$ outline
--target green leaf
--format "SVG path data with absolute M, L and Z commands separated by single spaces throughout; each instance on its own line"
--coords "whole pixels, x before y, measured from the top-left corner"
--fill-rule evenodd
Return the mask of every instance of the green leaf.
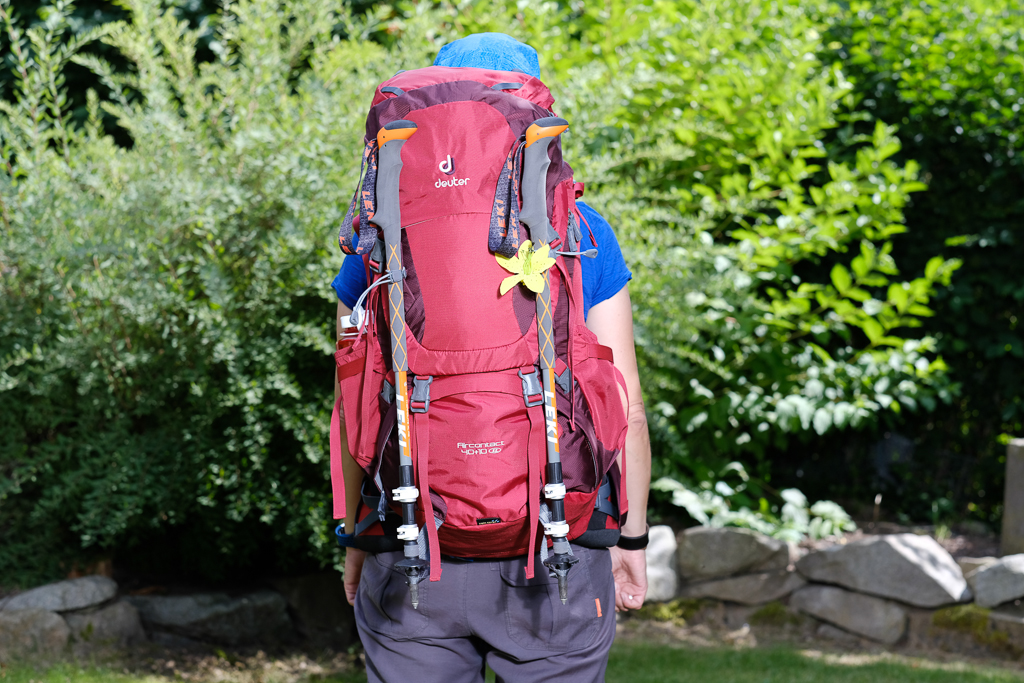
M 852 279 L 848 270 L 842 264 L 835 264 L 831 271 L 831 281 L 838 291 L 842 294 L 846 294 L 852 285 Z
M 881 324 L 877 321 L 871 318 L 865 318 L 858 324 L 865 333 L 873 345 L 880 343 L 884 335 L 884 331 Z

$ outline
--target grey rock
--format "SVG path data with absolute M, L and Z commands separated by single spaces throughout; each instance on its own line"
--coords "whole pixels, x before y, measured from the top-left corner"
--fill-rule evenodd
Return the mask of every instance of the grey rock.
M 798 571 L 812 581 L 840 585 L 866 594 L 895 599 L 914 606 L 933 608 L 969 600 L 971 593 L 960 569 L 950 555 L 931 537 L 908 534 L 869 537 L 809 554 L 798 561 L 796 565 Z
M 969 585 L 972 583 L 969 576 L 973 571 L 980 568 L 995 563 L 999 559 L 995 557 L 988 556 L 979 558 L 967 557 L 960 557 L 956 561 Z
M 1024 598 L 1024 554 L 1017 554 L 1004 557 L 993 563 L 975 570 L 970 574 L 968 578 L 975 592 L 975 600 L 980 607 L 989 608 L 995 607 L 1003 603 Z
M 356 640 L 354 613 L 346 598 L 342 576 L 336 572 L 325 572 L 274 581 L 273 586 L 287 600 L 288 610 L 299 633 L 312 644 L 321 647 L 330 647 L 337 650 L 344 650 Z
M 676 596 L 678 580 L 675 565 L 677 546 L 675 534 L 670 527 L 663 525 L 650 527 L 649 536 L 649 542 L 646 553 L 648 590 L 646 600 L 652 602 L 660 602 L 672 600 Z
M 991 610 L 989 614 L 990 618 L 993 622 L 999 622 L 1005 624 L 1012 624 L 1020 627 L 1024 633 L 1024 604 L 1016 604 L 1016 602 L 1002 605 L 997 608 Z
M 64 619 L 55 612 L 37 609 L 5 610 L 0 611 L 0 661 L 8 661 L 12 659 L 56 656 L 66 649 L 69 640 L 70 630 Z
M 193 639 L 171 633 L 161 632 L 152 632 L 151 641 L 155 644 L 165 648 L 170 649 L 192 652 L 211 652 L 215 650 L 215 646 Z
M 846 645 L 855 645 L 860 642 L 860 638 L 854 634 L 827 623 L 823 623 L 814 631 L 817 637 L 833 641 Z
M 113 599 L 117 593 L 117 584 L 112 579 L 101 576 L 88 576 L 41 586 L 12 596 L 0 601 L 0 610 L 12 610 L 35 609 L 57 612 L 64 612 L 93 607 Z
M 124 601 L 118 601 L 112 604 L 98 609 L 68 614 L 65 619 L 70 629 L 75 653 L 83 653 L 108 648 L 119 648 L 136 644 L 145 640 L 145 635 L 138 612 L 135 607 Z
M 771 542 L 772 546 L 778 545 L 777 549 L 765 560 L 753 566 L 749 571 L 752 572 L 764 572 L 793 570 L 795 567 L 795 562 L 802 556 L 797 544 L 793 542 L 781 541 L 762 536 L 766 540 Z
M 694 527 L 679 533 L 677 551 L 679 574 L 687 581 L 698 581 L 752 572 L 786 568 L 791 561 L 791 547 L 786 543 L 746 529 L 729 528 Z
M 779 600 L 806 585 L 805 579 L 795 572 L 777 571 L 738 576 L 687 585 L 681 590 L 681 596 L 689 598 L 710 598 L 748 605 L 759 605 Z
M 1014 439 L 1007 445 L 1005 484 L 1001 536 L 1001 551 L 1007 555 L 1024 553 L 1024 439 Z
M 890 645 L 900 640 L 906 630 L 907 614 L 900 606 L 892 602 L 830 586 L 810 585 L 795 592 L 790 599 L 790 607 L 852 633 Z
M 287 603 L 279 593 L 272 591 L 259 591 L 234 598 L 222 593 L 212 593 L 176 596 L 129 596 L 125 599 L 136 607 L 147 631 L 169 633 L 201 641 L 208 641 L 232 646 L 257 643 L 271 643 L 291 639 L 294 634 L 293 625 L 287 613 Z

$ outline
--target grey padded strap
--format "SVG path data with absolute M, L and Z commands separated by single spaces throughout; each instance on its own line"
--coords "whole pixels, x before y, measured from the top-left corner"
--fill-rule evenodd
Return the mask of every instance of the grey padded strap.
M 422 559 L 427 560 L 429 556 L 429 543 L 426 528 L 426 524 L 420 528 L 420 530 L 417 539 L 419 550 L 419 557 Z M 436 529 L 439 529 L 443 522 L 440 518 L 435 517 Z

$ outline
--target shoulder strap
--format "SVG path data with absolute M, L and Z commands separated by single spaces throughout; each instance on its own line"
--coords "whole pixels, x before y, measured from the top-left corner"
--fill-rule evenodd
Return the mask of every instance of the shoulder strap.
M 376 242 L 376 229 L 369 221 L 375 212 L 376 198 L 376 182 L 378 162 L 378 144 L 376 139 L 372 139 L 365 144 L 360 171 L 360 180 L 339 231 L 339 244 L 344 254 L 354 254 L 365 255 L 371 252 Z M 358 245 L 353 245 L 353 238 L 358 228 Z

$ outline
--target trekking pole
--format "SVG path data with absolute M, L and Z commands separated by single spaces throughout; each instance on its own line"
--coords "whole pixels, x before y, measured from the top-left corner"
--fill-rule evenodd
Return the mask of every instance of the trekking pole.
M 392 366 L 395 375 L 397 419 L 400 459 L 399 464 L 399 488 L 392 491 L 394 501 L 401 504 L 403 523 L 398 529 L 398 538 L 403 541 L 404 558 L 395 565 L 404 571 L 413 608 L 418 610 L 419 600 L 418 584 L 427 576 L 428 562 L 419 556 L 419 530 L 415 515 L 415 507 L 419 494 L 414 482 L 409 430 L 410 420 L 407 376 L 408 364 L 403 288 L 405 273 L 402 265 L 399 182 L 402 166 L 401 153 L 402 145 L 418 130 L 415 123 L 405 120 L 398 120 L 387 124 L 378 133 L 379 160 L 376 186 L 377 210 L 369 220 L 382 229 L 386 252 L 386 269 L 390 279 L 388 287 L 388 306 L 391 338 Z
M 537 312 L 540 349 L 540 368 L 543 378 L 547 454 L 546 483 L 544 493 L 550 505 L 551 519 L 545 525 L 545 535 L 553 539 L 553 554 L 543 561 L 550 575 L 557 578 L 560 600 L 565 605 L 567 598 L 567 576 L 571 567 L 579 561 L 571 552 L 568 540 L 569 526 L 565 521 L 564 500 L 566 493 L 560 460 L 555 389 L 555 353 L 551 302 L 550 279 L 546 278 L 543 290 L 537 296 Z M 559 238 L 548 218 L 546 182 L 550 160 L 548 153 L 550 142 L 568 128 L 568 123 L 560 117 L 547 117 L 536 121 L 527 129 L 522 182 L 522 207 L 519 219 L 528 226 L 531 239 L 538 246 L 552 243 Z

